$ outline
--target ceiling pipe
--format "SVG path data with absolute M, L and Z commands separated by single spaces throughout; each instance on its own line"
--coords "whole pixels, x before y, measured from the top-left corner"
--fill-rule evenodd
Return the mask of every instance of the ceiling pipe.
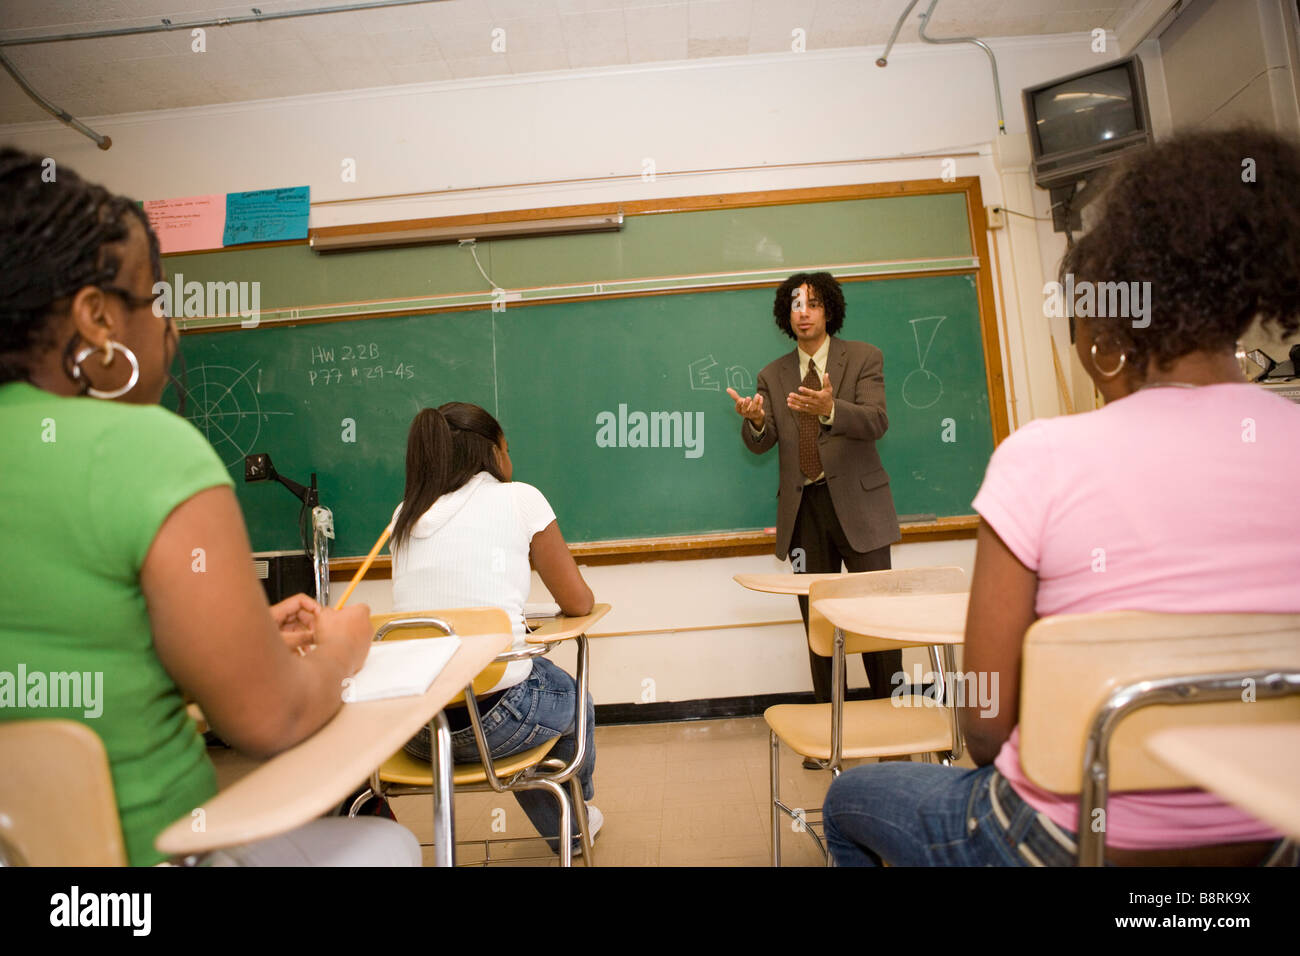
M 54 105 L 33 88 L 4 53 L 2 48 L 37 44 L 176 31 L 187 31 L 199 28 L 222 27 L 244 23 L 255 22 L 437 2 L 443 0 L 373 0 L 368 2 L 266 14 L 256 7 L 250 8 L 251 15 L 212 18 L 181 23 L 164 18 L 157 24 L 101 30 L 0 39 L 0 63 L 33 101 L 60 121 L 91 139 L 102 151 L 111 148 L 112 138 L 96 132 L 61 108 Z
M 250 8 L 252 14 L 230 17 L 216 17 L 182 23 L 174 22 L 168 18 L 163 18 L 160 23 L 141 26 L 5 39 L 0 39 L 0 47 L 38 44 L 43 43 L 189 30 L 197 28 L 222 27 L 246 23 L 267 21 L 344 12 L 352 12 L 389 7 L 439 2 L 444 0 L 372 0 L 372 2 L 361 2 L 304 10 L 264 13 L 256 7 Z
M 991 64 L 999 131 L 1002 135 L 1006 133 L 996 60 L 992 50 L 986 43 L 974 37 L 934 38 L 927 36 L 926 29 L 938 0 L 932 0 L 925 14 L 921 14 L 922 23 L 918 31 L 920 37 L 924 42 L 934 44 L 971 43 L 981 48 L 987 54 Z
M 100 150 L 108 150 L 112 144 L 111 138 L 96 132 L 62 109 L 49 102 L 32 87 L 12 63 L 2 50 L 0 50 L 0 63 L 32 100 L 57 119 L 93 140 Z
M 934 44 L 971 43 L 980 47 L 988 55 L 992 69 L 999 133 L 1006 133 L 996 62 L 993 52 L 985 42 L 973 37 L 943 38 L 931 38 L 925 32 L 938 0 L 932 0 L 925 13 L 920 14 L 921 24 L 918 31 L 920 37 L 924 42 Z M 882 69 L 888 65 L 888 56 L 897 39 L 904 22 L 919 0 L 911 0 L 896 22 L 888 42 L 882 54 L 874 63 Z
M 885 49 L 881 56 L 874 62 L 877 66 L 883 68 L 887 66 L 888 62 L 888 55 L 896 41 L 903 24 L 905 20 L 919 0 L 910 0 L 906 8 L 897 20 Z

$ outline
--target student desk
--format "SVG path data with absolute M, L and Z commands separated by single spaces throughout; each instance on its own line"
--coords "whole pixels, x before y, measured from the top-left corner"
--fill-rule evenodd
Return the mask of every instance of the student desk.
M 529 632 L 526 636 L 527 643 L 555 643 L 585 635 L 592 625 L 604 617 L 611 609 L 611 605 L 604 603 L 597 603 L 587 615 L 573 617 L 563 616 L 544 618 L 529 618 L 527 622 L 528 626 L 536 629 Z
M 1147 749 L 1160 761 L 1192 778 L 1207 790 L 1242 808 L 1293 838 L 1300 838 L 1300 766 L 1293 757 L 1300 752 L 1300 723 L 1253 725 L 1188 727 L 1166 730 L 1153 735 Z
M 968 591 L 955 593 L 876 595 L 847 598 L 829 598 L 816 601 L 813 606 L 834 626 L 845 632 L 889 640 L 928 645 L 963 644 L 969 596 Z
M 824 580 L 832 580 L 845 576 L 839 573 L 772 573 L 770 574 L 741 574 L 733 576 L 733 579 L 747 589 L 759 592 L 802 596 L 807 597 L 811 583 Z
M 281 834 L 316 818 L 338 805 L 374 770 L 436 716 L 441 728 L 447 727 L 442 709 L 513 642 L 510 634 L 460 636 L 461 646 L 427 691 L 420 696 L 345 704 L 324 727 L 296 746 L 270 759 L 202 806 L 203 817 L 179 819 L 160 834 L 155 843 L 158 850 L 171 856 L 186 856 L 247 843 Z M 450 813 L 436 814 L 435 840 L 439 865 L 451 865 L 454 838 Z M 439 755 L 446 767 L 435 768 L 434 781 L 451 779 L 451 755 L 444 749 Z M 435 793 L 434 806 L 450 806 L 451 792 Z
M 848 598 L 830 598 L 817 602 L 817 608 L 832 624 L 847 632 L 882 638 L 930 645 L 963 643 L 969 592 L 876 595 Z M 833 573 L 799 574 L 736 574 L 733 579 L 748 589 L 759 592 L 807 596 L 812 582 L 839 579 L 845 575 Z

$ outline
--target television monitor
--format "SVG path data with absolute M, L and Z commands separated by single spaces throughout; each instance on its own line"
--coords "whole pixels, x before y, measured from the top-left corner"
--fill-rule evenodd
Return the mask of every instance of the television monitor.
M 1134 56 L 1023 90 L 1023 96 L 1033 156 L 1032 171 L 1037 186 L 1049 189 L 1071 186 L 1091 172 L 1112 163 L 1132 151 L 1146 147 L 1152 140 L 1149 113 L 1140 61 Z

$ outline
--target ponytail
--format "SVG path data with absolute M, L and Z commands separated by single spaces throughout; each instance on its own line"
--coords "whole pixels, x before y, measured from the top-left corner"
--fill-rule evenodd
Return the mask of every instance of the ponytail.
M 503 436 L 501 427 L 494 417 L 478 406 L 466 403 L 452 402 L 439 407 L 422 409 L 413 420 L 408 433 L 405 492 L 402 507 L 392 530 L 390 554 L 404 546 L 417 522 L 439 498 L 460 488 L 476 474 L 486 471 L 500 481 L 506 481 L 495 454 Z

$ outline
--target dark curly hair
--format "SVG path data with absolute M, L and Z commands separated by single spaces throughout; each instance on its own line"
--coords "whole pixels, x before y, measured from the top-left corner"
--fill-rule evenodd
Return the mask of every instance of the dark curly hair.
M 122 247 L 114 245 L 128 236 L 127 219 L 133 215 L 143 226 L 149 241 L 154 280 L 162 279 L 159 243 L 142 208 L 129 198 L 111 194 L 101 186 L 86 182 L 65 166 L 51 167 L 55 178 L 49 182 L 44 175 L 51 164 L 44 158 L 4 146 L 0 155 L 0 273 L 0 384 L 28 378 L 32 359 L 54 345 L 52 318 L 80 288 L 111 282 L 122 266 Z M 72 351 L 76 337 L 65 351 Z
M 1256 317 L 1290 336 L 1300 327 L 1300 146 L 1264 129 L 1247 127 L 1222 131 L 1185 133 L 1150 147 L 1117 166 L 1104 183 L 1097 224 L 1070 248 L 1062 262 L 1061 277 L 1073 272 L 1076 282 L 1150 282 L 1150 321 L 1146 328 L 1134 328 L 1128 320 L 1091 320 L 1088 327 L 1096 343 L 1125 352 L 1130 369 L 1145 370 L 1151 358 L 1162 371 L 1180 356 L 1193 352 L 1231 349 Z
M 826 333 L 833 336 L 842 328 L 845 312 L 845 302 L 839 282 L 829 272 L 806 273 L 800 272 L 789 277 L 776 290 L 773 309 L 776 325 L 788 336 L 793 339 L 797 338 L 792 330 L 790 313 L 794 291 L 806 283 L 814 289 L 823 305 L 826 318 Z

